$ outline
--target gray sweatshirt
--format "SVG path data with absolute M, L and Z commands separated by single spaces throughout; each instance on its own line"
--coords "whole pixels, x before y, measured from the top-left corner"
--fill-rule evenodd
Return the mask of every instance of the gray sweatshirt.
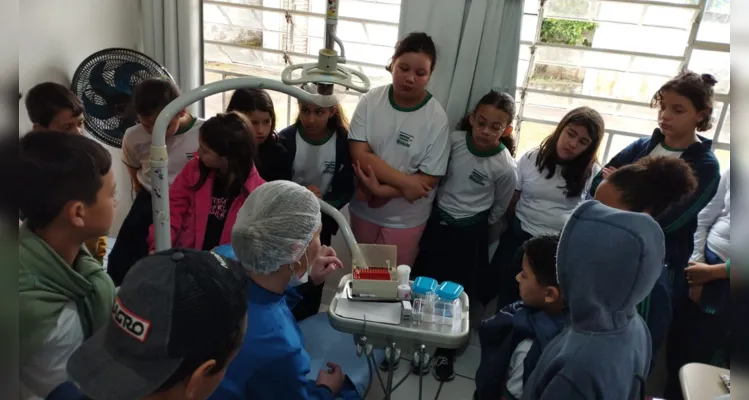
M 649 215 L 616 210 L 592 200 L 583 203 L 574 211 L 562 231 L 557 256 L 557 273 L 561 292 L 569 307 L 571 324 L 547 345 L 525 386 L 522 400 L 543 399 L 627 400 L 640 398 L 651 359 L 651 340 L 646 324 L 636 311 L 636 305 L 647 297 L 660 275 L 665 255 L 664 235 L 658 224 Z

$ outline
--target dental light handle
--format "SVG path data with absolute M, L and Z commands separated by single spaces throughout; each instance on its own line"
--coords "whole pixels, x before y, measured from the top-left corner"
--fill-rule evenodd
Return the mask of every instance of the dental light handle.
M 217 81 L 197 88 L 181 95 L 166 106 L 158 116 L 153 128 L 150 155 L 154 233 L 156 252 L 171 248 L 171 234 L 169 210 L 168 154 L 166 147 L 166 130 L 169 123 L 177 114 L 188 106 L 211 95 L 241 88 L 259 88 L 278 91 L 299 99 L 304 102 L 313 103 L 323 107 L 329 107 L 338 103 L 335 97 L 309 93 L 301 88 L 288 85 L 272 79 L 249 77 L 242 77 Z M 343 230 L 348 229 L 349 238 L 344 235 L 351 248 L 353 236 L 347 223 L 341 224 Z M 352 250 L 358 247 L 354 240 Z M 334 214 L 329 214 L 335 218 Z
M 366 260 L 364 258 L 354 236 L 349 224 L 341 213 L 337 209 L 321 199 L 319 199 L 321 211 L 334 219 L 338 225 L 341 233 L 352 255 L 352 264 L 355 266 L 367 266 Z

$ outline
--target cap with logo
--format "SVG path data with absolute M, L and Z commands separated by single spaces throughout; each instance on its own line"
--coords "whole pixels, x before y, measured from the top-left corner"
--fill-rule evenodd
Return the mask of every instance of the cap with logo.
M 223 347 L 246 313 L 245 287 L 246 279 L 243 268 L 237 263 L 214 253 L 188 249 L 172 249 L 146 257 L 136 263 L 128 273 L 118 291 L 112 310 L 112 319 L 73 354 L 68 363 L 68 373 L 86 395 L 97 400 L 120 400 L 140 398 L 155 392 L 171 377 L 185 358 L 210 357 Z

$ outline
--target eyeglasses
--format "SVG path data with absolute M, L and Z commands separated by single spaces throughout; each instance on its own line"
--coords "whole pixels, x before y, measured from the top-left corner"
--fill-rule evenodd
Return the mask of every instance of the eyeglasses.
M 478 121 L 477 127 L 483 130 L 487 130 L 489 132 L 489 136 L 494 137 L 501 135 L 505 130 L 508 126 L 495 127 L 491 126 L 485 121 Z

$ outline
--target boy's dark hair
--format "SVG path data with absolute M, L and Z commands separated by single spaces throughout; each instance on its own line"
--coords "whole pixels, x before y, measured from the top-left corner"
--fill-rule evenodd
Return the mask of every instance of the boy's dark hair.
M 159 113 L 171 102 L 180 96 L 180 91 L 176 84 L 170 80 L 162 78 L 151 78 L 141 82 L 134 87 L 133 94 L 133 104 L 135 111 L 138 115 L 151 117 Z
M 435 44 L 432 38 L 424 32 L 412 32 L 396 44 L 395 50 L 393 55 L 386 67 L 387 72 L 392 72 L 393 64 L 397 58 L 406 53 L 424 53 L 430 57 L 431 63 L 430 72 L 433 72 L 436 66 L 437 60 L 437 52 Z
M 81 100 L 68 88 L 60 84 L 52 82 L 45 82 L 36 85 L 27 92 L 25 100 L 25 104 L 29 118 L 31 122 L 46 127 L 51 123 L 59 112 L 70 109 L 74 117 L 81 115 L 84 110 Z
M 508 114 L 510 120 L 509 124 L 511 125 L 515 117 L 515 99 L 509 94 L 492 90 L 482 97 L 474 109 L 474 113 L 482 105 L 487 105 L 492 106 Z M 506 136 L 503 135 L 500 140 L 508 150 L 513 157 L 515 156 L 516 146 L 514 135 L 512 134 Z M 466 115 L 458 124 L 457 129 L 463 131 L 469 132 L 473 129 L 470 124 L 470 115 Z
M 535 275 L 538 284 L 546 286 L 560 287 L 557 280 L 556 257 L 559 240 L 559 235 L 549 235 L 547 234 L 534 237 L 524 242 L 522 246 L 524 253 L 528 257 L 529 264 Z
M 621 200 L 628 205 L 633 212 L 643 212 L 648 210 L 655 219 L 673 206 L 677 205 L 691 196 L 696 191 L 698 183 L 695 173 L 686 161 L 678 158 L 663 156 L 650 156 L 641 159 L 632 164 L 619 168 L 605 179 L 621 193 Z
M 706 118 L 699 122 L 696 128 L 697 131 L 702 132 L 708 131 L 712 126 L 714 87 L 717 83 L 716 78 L 710 74 L 698 74 L 689 70 L 685 69 L 678 75 L 664 84 L 653 96 L 651 100 L 651 107 L 655 108 L 659 106 L 663 92 L 672 91 L 680 95 L 689 99 L 698 112 L 707 111 Z
M 235 196 L 241 193 L 246 193 L 245 182 L 251 174 L 257 154 L 257 150 L 254 138 L 254 133 L 251 123 L 245 115 L 237 111 L 225 113 L 220 113 L 204 122 L 200 127 L 199 132 L 200 140 L 220 157 L 226 157 L 228 161 L 228 168 L 227 175 L 233 178 L 226 190 L 228 194 Z M 200 177 L 197 183 L 193 186 L 194 191 L 199 189 L 206 181 L 211 169 L 201 161 L 199 165 Z
M 36 131 L 28 133 L 21 138 L 19 155 L 18 178 L 23 184 L 19 186 L 19 199 L 21 212 L 27 219 L 27 223 L 31 229 L 40 229 L 46 227 L 59 215 L 65 204 L 71 201 L 82 201 L 88 204 L 96 203 L 97 195 L 103 184 L 103 177 L 111 170 L 112 162 L 110 153 L 98 143 L 81 135 L 55 131 Z
M 578 107 L 568 112 L 558 124 L 553 133 L 542 141 L 535 163 L 540 173 L 547 169 L 546 179 L 550 179 L 554 176 L 557 166 L 560 162 L 557 152 L 557 143 L 565 127 L 570 124 L 584 126 L 587 130 L 591 140 L 590 146 L 576 158 L 563 164 L 561 174 L 565 181 L 564 193 L 569 198 L 577 197 L 581 195 L 588 180 L 592 173 L 593 165 L 597 163 L 597 152 L 604 134 L 604 120 L 596 110 L 588 107 Z

